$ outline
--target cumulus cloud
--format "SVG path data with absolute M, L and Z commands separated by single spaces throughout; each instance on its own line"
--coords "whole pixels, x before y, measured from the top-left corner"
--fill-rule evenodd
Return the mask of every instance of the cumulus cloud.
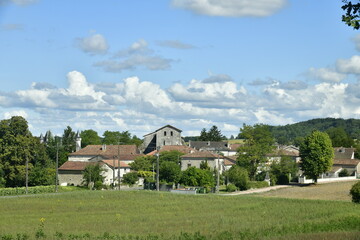
M 170 68 L 173 61 L 172 59 L 168 59 L 154 54 L 154 51 L 149 48 L 146 41 L 142 39 L 136 42 L 135 42 L 129 47 L 118 52 L 114 55 L 112 59 L 98 62 L 93 65 L 96 67 L 102 68 L 104 71 L 111 72 L 121 72 L 125 70 L 133 70 L 139 67 L 143 67 L 149 70 L 165 70 Z M 121 60 L 114 60 L 118 58 Z
M 172 5 L 175 7 L 185 9 L 197 14 L 213 16 L 234 17 L 264 17 L 272 15 L 286 6 L 288 0 L 259 0 L 255 1 L 249 0 L 224 0 L 220 1 L 216 0 L 172 0 Z
M 202 81 L 203 83 L 207 83 L 222 82 L 232 82 L 233 80 L 229 75 L 225 74 L 219 74 L 217 75 L 213 75 L 207 78 Z
M 330 82 L 339 82 L 345 79 L 346 77 L 346 75 L 333 70 L 328 68 L 310 68 L 309 70 L 309 74 L 313 77 L 321 81 Z
M 195 48 L 195 46 L 175 40 L 170 40 L 166 41 L 160 41 L 158 44 L 159 46 L 172 48 L 179 49 L 191 49 Z
M 109 47 L 105 37 L 100 34 L 94 34 L 88 37 L 80 38 L 76 39 L 76 46 L 83 51 L 92 55 L 100 54 L 104 54 L 108 51 Z
M 356 55 L 354 56 L 353 56 L 349 59 L 341 59 L 337 60 L 336 65 L 337 69 L 341 72 L 343 73 L 354 74 L 360 74 L 360 56 Z
M 356 50 L 360 51 L 360 34 L 356 35 L 352 40 L 354 42 Z

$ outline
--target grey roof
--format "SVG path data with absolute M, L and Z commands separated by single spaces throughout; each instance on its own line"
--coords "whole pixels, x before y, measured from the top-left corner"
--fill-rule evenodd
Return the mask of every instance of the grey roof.
M 164 128 L 168 127 L 174 129 L 176 131 L 181 132 L 183 131 L 179 129 L 170 125 L 166 125 L 156 130 L 155 131 L 144 135 L 144 137 L 155 133 L 159 131 Z
M 189 146 L 198 150 L 203 149 L 201 150 L 218 151 L 229 151 L 230 149 L 227 142 L 225 142 L 219 141 L 221 142 L 213 141 L 189 141 Z

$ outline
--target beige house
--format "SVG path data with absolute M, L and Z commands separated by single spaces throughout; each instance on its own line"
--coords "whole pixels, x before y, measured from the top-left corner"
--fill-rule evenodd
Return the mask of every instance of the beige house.
M 224 158 L 222 155 L 211 153 L 213 152 L 205 151 L 198 151 L 191 153 L 181 156 L 181 170 L 183 171 L 189 168 L 189 167 L 193 167 L 200 168 L 200 164 L 203 162 L 207 162 L 207 163 L 211 170 L 215 169 L 219 169 L 219 170 L 221 174 L 224 170 L 225 172 L 224 162 Z

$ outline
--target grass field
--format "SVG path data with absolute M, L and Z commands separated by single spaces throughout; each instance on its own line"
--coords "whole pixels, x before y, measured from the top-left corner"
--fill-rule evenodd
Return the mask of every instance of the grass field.
M 315 200 L 308 200 L 277 198 L 265 198 L 261 196 L 249 196 L 181 195 L 143 191 L 131 192 L 103 191 L 81 191 L 50 195 L 36 195 L 29 197 L 0 198 L 0 236 L 4 239 L 21 239 L 34 238 L 39 231 L 45 235 L 37 235 L 39 239 L 46 235 L 45 239 L 90 239 L 102 236 L 97 239 L 211 239 L 349 239 L 359 239 L 360 229 L 360 206 L 350 202 Z
M 352 185 L 356 183 L 356 181 L 348 181 L 346 182 L 342 182 L 326 183 L 322 184 L 312 185 L 301 187 L 296 186 L 294 187 L 285 188 L 274 191 L 267 192 L 259 194 L 260 196 L 273 197 L 289 198 L 306 199 L 329 200 L 345 201 L 350 202 L 352 197 L 349 194 L 350 188 L 351 190 Z

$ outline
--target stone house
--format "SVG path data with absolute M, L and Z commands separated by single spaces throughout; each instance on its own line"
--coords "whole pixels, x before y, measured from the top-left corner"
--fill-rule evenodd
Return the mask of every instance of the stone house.
M 198 151 L 191 153 L 181 156 L 181 170 L 183 171 L 189 168 L 189 167 L 193 167 L 200 168 L 200 164 L 203 162 L 207 162 L 207 163 L 211 170 L 218 169 L 220 169 L 219 170 L 221 174 L 224 170 L 225 172 L 224 161 L 224 156 L 207 151 Z
M 144 135 L 144 138 L 143 143 L 141 147 L 143 153 L 146 154 L 164 146 L 169 145 L 184 145 L 182 140 L 181 135 L 182 130 L 181 130 L 170 125 L 165 125 L 167 126 L 162 127 L 151 133 Z

